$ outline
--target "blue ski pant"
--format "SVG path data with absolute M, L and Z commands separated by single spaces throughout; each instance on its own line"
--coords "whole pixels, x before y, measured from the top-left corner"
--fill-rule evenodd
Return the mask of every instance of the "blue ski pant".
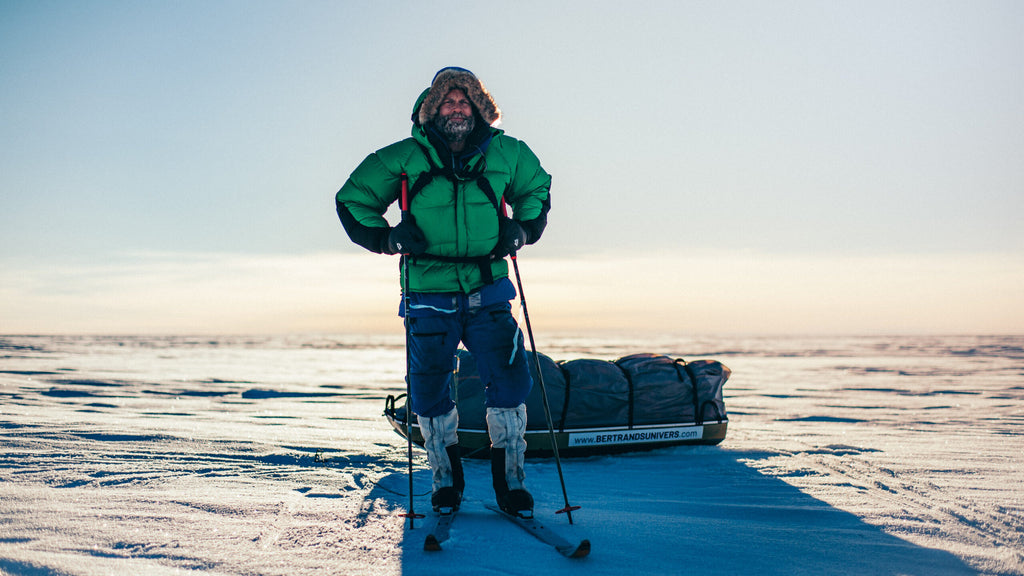
M 410 293 L 408 350 L 410 357 L 410 376 L 411 405 L 414 413 L 424 417 L 436 417 L 447 413 L 456 405 L 450 395 L 457 348 L 461 341 L 476 360 L 479 375 L 485 387 L 485 404 L 489 407 L 514 408 L 525 402 L 533 384 L 525 352 L 523 335 L 511 313 L 510 301 L 516 294 L 508 278 L 479 292 L 434 294 Z

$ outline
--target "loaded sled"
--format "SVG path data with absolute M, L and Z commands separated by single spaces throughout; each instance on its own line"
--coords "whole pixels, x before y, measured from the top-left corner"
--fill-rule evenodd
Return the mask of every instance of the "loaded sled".
M 686 444 L 716 445 L 725 439 L 728 422 L 723 396 L 723 387 L 731 371 L 720 362 L 709 360 L 686 361 L 656 354 L 633 354 L 612 362 L 586 359 L 557 362 L 540 353 L 540 362 L 548 397 L 557 448 L 560 456 L 579 456 L 637 451 Z M 490 442 L 485 421 L 484 386 L 479 377 L 473 356 L 464 350 L 459 350 L 451 388 L 459 413 L 459 444 L 464 457 L 488 458 Z M 533 375 L 534 385 L 527 400 L 526 457 L 546 457 L 553 452 L 534 360 L 528 357 Z M 386 397 L 384 414 L 399 435 L 406 437 L 407 404 L 403 395 Z M 424 440 L 414 417 L 410 429 L 413 442 L 421 446 Z

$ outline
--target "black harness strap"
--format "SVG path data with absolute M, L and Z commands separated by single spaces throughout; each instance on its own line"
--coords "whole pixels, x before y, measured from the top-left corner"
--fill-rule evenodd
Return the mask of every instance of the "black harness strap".
M 413 184 L 409 191 L 409 197 L 410 205 L 413 198 L 428 184 L 437 176 L 445 176 L 451 181 L 454 177 L 453 171 L 449 168 L 442 168 L 432 165 L 429 171 L 421 173 Z
M 417 194 L 438 176 L 443 176 L 449 180 L 453 186 L 457 186 L 459 181 L 475 180 L 476 184 L 480 188 L 491 203 L 499 217 L 501 216 L 501 205 L 490 183 L 483 175 L 483 170 L 468 174 L 464 177 L 458 177 L 452 167 L 440 167 L 433 164 L 430 160 L 429 154 L 422 144 L 417 143 L 431 166 L 430 170 L 419 174 L 409 191 L 409 206 Z M 496 258 L 493 252 L 485 256 L 467 257 L 439 256 L 440 255 L 424 254 L 418 255 L 414 259 L 423 259 L 454 263 L 468 263 L 477 264 L 480 270 L 481 276 L 485 284 L 492 284 L 494 280 L 491 264 Z
M 495 260 L 494 256 L 490 255 L 475 257 L 464 257 L 444 256 L 428 254 L 420 254 L 413 257 L 413 261 L 420 260 L 432 260 L 449 263 L 465 263 L 476 264 L 479 266 L 482 278 L 485 284 L 490 284 L 494 282 L 493 273 L 491 269 L 491 263 Z
M 477 175 L 476 182 L 477 184 L 487 197 L 495 209 L 497 214 L 500 216 L 502 212 L 500 203 L 489 181 L 481 174 Z
M 432 165 L 430 170 L 422 173 L 418 176 L 409 191 L 409 198 L 410 206 L 413 199 L 425 186 L 438 176 L 444 176 L 454 185 L 460 180 L 474 180 L 493 206 L 499 215 L 501 212 L 501 207 L 497 196 L 489 181 L 481 172 L 469 175 L 465 178 L 458 178 L 450 167 L 442 168 Z

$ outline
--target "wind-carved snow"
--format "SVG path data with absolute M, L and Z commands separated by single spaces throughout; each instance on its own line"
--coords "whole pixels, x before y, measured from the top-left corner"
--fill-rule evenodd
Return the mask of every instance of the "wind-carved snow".
M 406 446 L 381 417 L 384 395 L 404 393 L 402 337 L 185 338 L 181 337 L 0 337 L 0 572 L 13 575 L 258 574 L 663 574 L 1024 574 L 1024 440 L 1024 337 L 909 338 L 538 338 L 554 359 L 613 358 L 638 351 L 721 360 L 734 371 L 725 389 L 730 431 L 722 444 L 563 460 L 569 500 L 582 506 L 571 525 L 553 511 L 565 506 L 552 460 L 527 461 L 528 482 L 545 523 L 571 536 L 590 538 L 595 550 L 581 562 L 562 558 L 483 507 L 492 498 L 488 462 L 466 460 L 467 499 L 442 553 L 423 552 L 424 519 L 411 530 L 401 516 L 409 507 Z M 414 450 L 416 511 L 428 513 L 430 480 L 422 450 Z

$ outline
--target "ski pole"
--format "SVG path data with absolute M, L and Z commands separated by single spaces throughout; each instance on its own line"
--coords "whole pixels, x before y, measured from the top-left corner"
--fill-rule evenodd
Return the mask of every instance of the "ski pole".
M 554 430 L 552 418 L 540 361 L 537 351 L 522 284 L 521 277 L 518 265 L 516 252 L 511 252 L 510 257 L 512 261 L 525 322 L 540 386 L 543 405 L 550 440 L 563 495 L 565 507 L 555 513 L 566 513 L 569 524 L 573 524 L 572 511 L 579 509 L 579 506 L 571 506 L 568 497 Z M 501 205 L 502 215 L 507 217 L 507 205 L 502 197 Z
M 409 504 L 408 513 L 401 515 L 409 519 L 409 530 L 414 529 L 414 519 L 425 517 L 414 512 L 413 464 L 411 426 L 412 411 L 411 382 L 411 360 L 410 351 L 411 329 L 409 314 L 410 305 L 408 260 L 409 254 L 401 254 L 403 304 L 406 354 L 405 352 L 406 407 L 405 429 L 407 440 L 408 478 L 409 490 Z M 406 172 L 401 172 L 401 211 L 403 221 L 409 216 L 408 176 Z

